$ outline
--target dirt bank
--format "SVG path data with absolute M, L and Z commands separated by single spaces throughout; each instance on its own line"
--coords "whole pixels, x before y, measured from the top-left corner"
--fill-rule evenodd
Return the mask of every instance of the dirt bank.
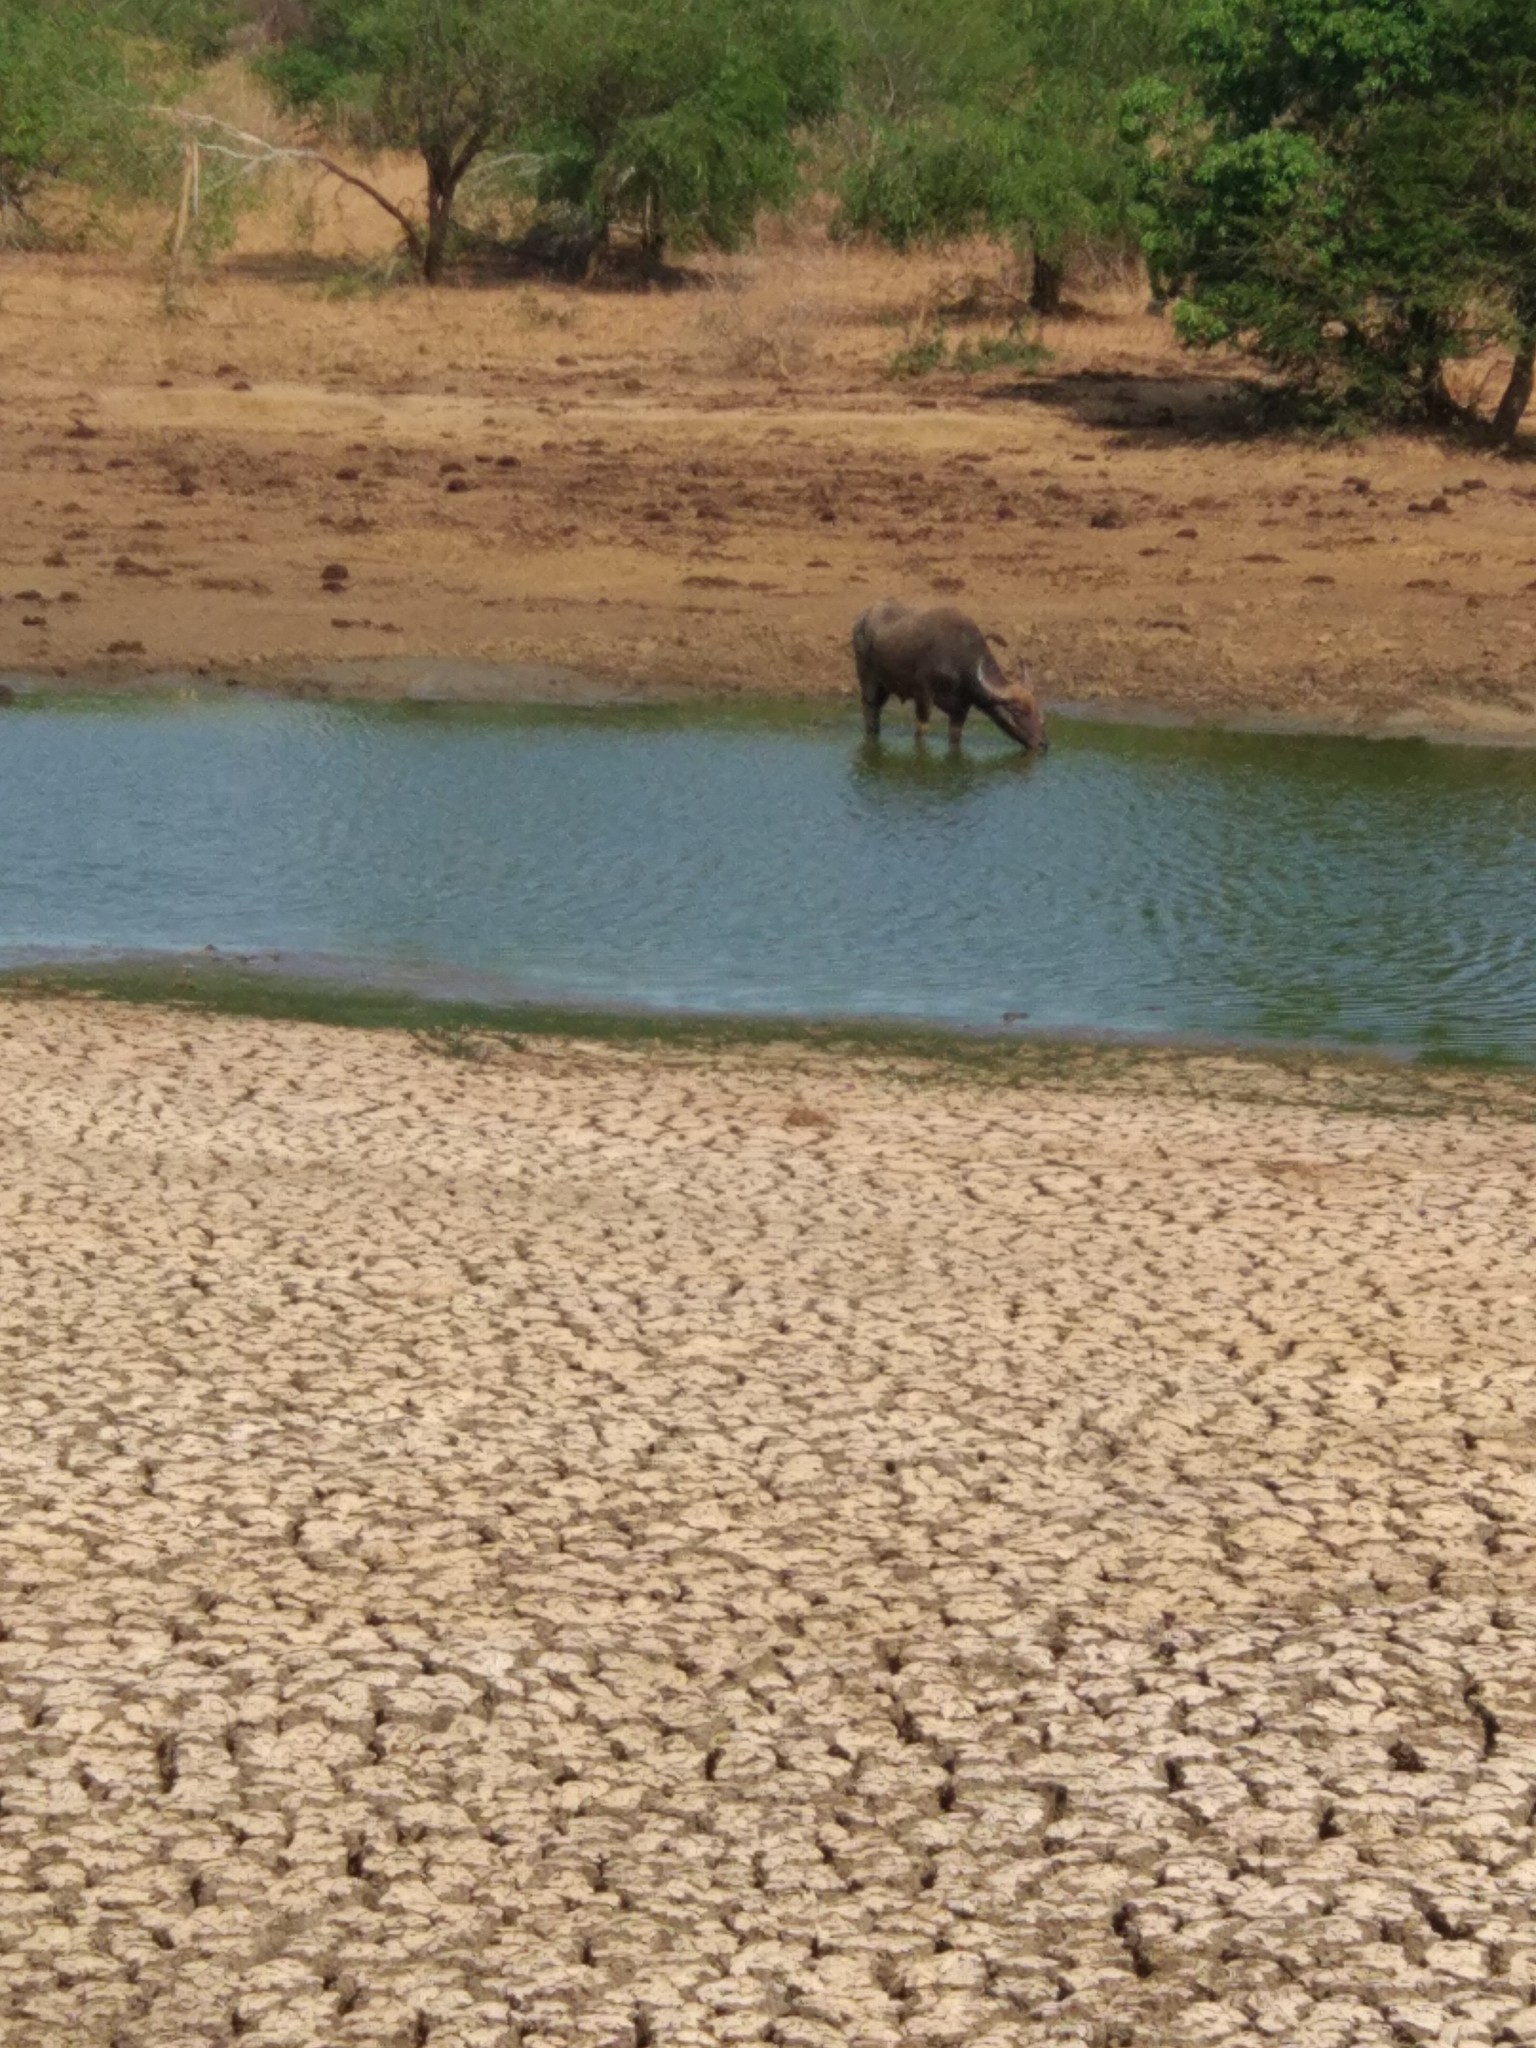
M 850 618 L 880 592 L 960 601 L 1034 657 L 1051 699 L 1152 703 L 1188 716 L 1285 717 L 1340 726 L 1536 736 L 1536 482 L 1522 464 L 1389 439 L 1346 450 L 1243 439 L 1241 389 L 1232 373 L 1191 364 L 1131 293 L 1102 293 L 1044 331 L 1054 358 L 1043 372 L 893 379 L 888 365 L 947 266 L 819 247 L 786 247 L 720 266 L 711 285 L 652 297 L 521 286 L 428 293 L 361 290 L 355 264 L 247 250 L 199 286 L 174 318 L 144 267 L 85 258 L 0 258 L 0 670 L 115 682 L 176 670 L 363 696 L 401 694 L 433 660 L 513 666 L 476 690 L 520 692 L 531 663 L 631 687 L 847 692 Z
M 1406 1075 L 1366 1084 L 1213 1060 L 1145 1064 L 1118 1085 L 974 1086 L 941 1069 L 768 1050 L 711 1056 L 530 1041 L 519 1049 L 87 1003 L 0 1001 L 0 1400 L 0 2032 L 11 2048 L 429 2042 L 436 2048 L 905 2044 L 1531 2041 L 1536 1960 L 1527 1905 L 1536 1733 L 1532 1566 L 1531 1131 L 1481 1083 L 1435 1081 L 1437 1118 Z

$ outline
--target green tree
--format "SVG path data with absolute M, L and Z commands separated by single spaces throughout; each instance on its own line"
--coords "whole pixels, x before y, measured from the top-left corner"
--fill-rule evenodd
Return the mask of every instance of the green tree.
M 250 15 L 250 8 L 241 0 L 115 0 L 115 6 L 92 10 L 98 15 L 115 12 L 121 26 L 132 34 L 148 38 L 199 66 L 225 55 L 233 31 Z
M 839 104 L 843 53 L 826 17 L 804 0 L 571 0 L 562 6 L 549 83 L 549 110 L 538 182 L 539 197 L 576 205 L 602 234 L 619 225 L 637 232 L 647 259 L 658 262 L 666 244 L 736 246 L 748 232 L 760 207 L 785 203 L 796 187 L 796 131 L 827 117 Z
M 1187 0 L 963 0 L 943 11 L 927 0 L 842 0 L 861 116 L 840 184 L 842 230 L 876 233 L 900 247 L 982 231 L 1010 236 L 1033 254 L 1035 309 L 1053 311 L 1071 251 L 1088 244 L 1129 246 L 1138 159 L 1119 122 L 1119 100 L 1134 80 L 1173 57 Z
M 161 190 L 174 179 L 179 151 L 177 140 L 152 113 L 153 95 L 167 88 L 175 69 L 172 54 L 145 32 L 152 26 L 136 6 L 90 4 L 90 0 L 5 0 L 0 7 L 0 238 L 15 239 L 40 233 L 33 206 L 39 192 L 54 181 L 71 180 L 101 192 L 133 196 Z
M 261 67 L 289 107 L 313 117 L 320 131 L 365 151 L 402 150 L 418 153 L 426 170 L 427 198 L 424 221 L 359 177 L 350 177 L 397 221 L 419 275 L 430 284 L 442 275 L 460 189 L 471 168 L 489 151 L 509 146 L 542 115 L 549 0 L 315 0 Z
M 580 207 L 600 237 L 617 224 L 636 226 L 651 257 L 659 257 L 665 239 L 734 242 L 745 232 L 757 207 L 788 197 L 796 167 L 793 131 L 835 105 L 839 74 L 837 41 L 806 0 L 316 0 L 263 67 L 289 105 L 313 115 L 322 131 L 366 149 L 410 149 L 422 156 L 428 177 L 424 224 L 355 177 L 398 220 L 419 273 L 430 283 L 442 274 L 459 190 L 472 165 L 492 153 L 520 153 L 538 197 Z
M 1502 443 L 1515 434 L 1536 379 L 1536 10 L 1520 0 L 1204 0 L 1184 45 L 1193 89 L 1151 84 L 1133 96 L 1129 123 L 1144 145 L 1144 237 L 1151 267 L 1179 297 L 1178 330 L 1193 345 L 1236 344 L 1271 364 L 1293 383 L 1357 413 L 1456 419 Z M 1488 422 L 1451 397 L 1446 365 L 1480 353 L 1497 340 L 1512 348 L 1513 371 Z

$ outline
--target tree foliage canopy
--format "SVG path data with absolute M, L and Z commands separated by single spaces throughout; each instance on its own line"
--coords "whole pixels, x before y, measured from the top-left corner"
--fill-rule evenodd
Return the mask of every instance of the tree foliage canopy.
M 1143 240 L 1153 272 L 1182 294 L 1176 316 L 1183 336 L 1197 344 L 1238 343 L 1334 401 L 1376 415 L 1415 410 L 1442 418 L 1460 412 L 1446 388 L 1445 365 L 1502 339 L 1514 346 L 1515 371 L 1491 423 L 1498 439 L 1513 433 L 1530 393 L 1536 350 L 1536 9 L 1516 0 L 1203 0 L 1184 43 L 1193 87 L 1145 86 L 1135 97 L 1130 120 L 1145 146 Z
M 808 0 L 313 0 L 302 26 L 291 33 L 264 67 L 287 101 L 359 145 L 415 150 L 428 167 L 428 222 L 414 253 L 429 279 L 441 271 L 456 193 L 470 167 L 488 151 L 524 151 L 535 161 L 538 194 L 582 207 L 600 232 L 619 222 L 637 226 L 655 255 L 665 239 L 738 241 L 758 207 L 787 198 L 795 169 L 794 129 L 829 112 L 837 97 L 841 66 L 835 35 Z
M 180 1 L 113 0 L 5 0 L 0 7 L 0 231 L 29 222 L 29 201 L 48 182 L 65 178 L 128 195 L 152 192 L 174 176 L 178 147 L 173 137 L 149 116 L 151 98 L 172 76 L 177 54 L 164 34 Z M 204 37 L 183 39 L 179 34 L 173 39 L 186 54 Z M 193 10 L 189 0 L 180 27 Z
M 659 255 L 664 238 L 683 245 L 704 240 L 729 248 L 743 239 L 759 207 L 784 203 L 795 189 L 795 131 L 825 118 L 839 103 L 842 79 L 842 52 L 829 20 L 803 0 L 573 0 L 561 10 L 558 56 L 552 75 L 540 195 L 579 204 L 604 227 L 621 222 L 635 227 L 652 253 Z
M 844 0 L 863 130 L 842 180 L 842 222 L 846 229 L 875 232 L 899 246 L 982 230 L 1014 235 L 1054 265 L 1084 241 L 1126 242 L 1137 160 L 1121 129 L 1117 111 L 1122 93 L 1150 68 L 1161 68 L 1175 47 L 1187 0 L 964 0 L 944 11 L 925 0 Z
M 418 269 L 431 282 L 442 270 L 456 197 L 465 176 L 488 149 L 507 144 L 533 116 L 541 102 L 548 0 L 313 0 L 300 22 L 265 60 L 262 69 L 289 107 L 314 117 L 321 129 L 366 150 L 396 149 L 417 152 L 425 164 L 429 184 L 425 227 L 373 192 L 399 220 Z

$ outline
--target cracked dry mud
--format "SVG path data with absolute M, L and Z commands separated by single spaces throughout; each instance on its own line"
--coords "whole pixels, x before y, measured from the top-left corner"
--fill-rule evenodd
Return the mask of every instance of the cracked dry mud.
M 776 2044 L 1535 2041 L 1532 1130 L 1516 1116 L 1339 1114 L 1325 1101 L 1243 1099 L 1214 1063 L 1205 1086 L 993 1086 L 805 1053 L 641 1053 L 545 1044 L 453 1061 L 403 1037 L 52 1002 L 0 1007 L 0 1354 L 7 1425 L 0 1439 L 0 2040 L 33 2044 Z

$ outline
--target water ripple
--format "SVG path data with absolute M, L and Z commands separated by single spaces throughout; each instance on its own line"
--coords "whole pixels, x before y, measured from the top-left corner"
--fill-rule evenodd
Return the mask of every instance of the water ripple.
M 0 949 L 271 949 L 484 976 L 521 991 L 705 1010 L 885 1014 L 993 1026 L 1007 1013 L 1036 1028 L 1245 1036 L 1536 1058 L 1536 964 L 1530 903 L 1536 852 L 1536 760 L 1505 752 L 1065 724 L 1043 764 L 979 735 L 960 756 L 898 736 L 869 748 L 848 716 L 374 711 L 256 702 L 156 706 L 85 702 L 27 707 L 0 722 Z

